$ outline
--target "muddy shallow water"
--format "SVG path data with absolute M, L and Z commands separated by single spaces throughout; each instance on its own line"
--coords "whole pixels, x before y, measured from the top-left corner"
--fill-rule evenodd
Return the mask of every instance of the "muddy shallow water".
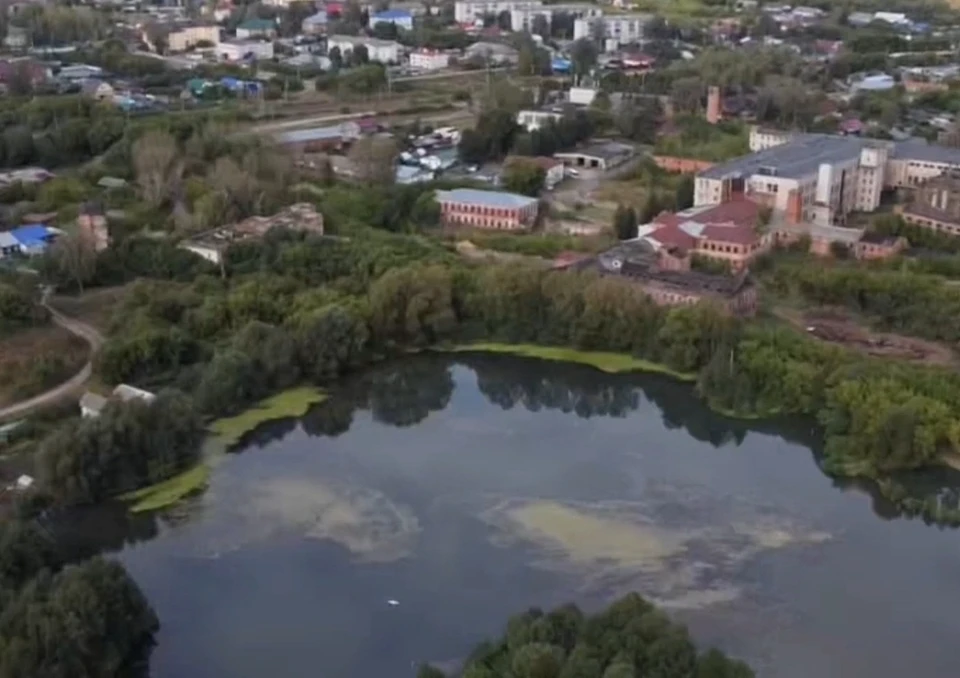
M 311 678 L 413 676 L 420 660 L 453 662 L 527 606 L 548 607 L 572 600 L 591 610 L 626 590 L 639 590 L 688 623 L 695 637 L 751 661 L 761 676 L 780 678 L 902 677 L 954 678 L 960 669 L 960 533 L 901 518 L 863 487 L 838 485 L 820 472 L 815 459 L 816 433 L 806 421 L 736 423 L 708 412 L 687 386 L 648 376 L 609 376 L 586 368 L 507 358 L 422 356 L 359 374 L 302 419 L 262 427 L 214 470 L 210 490 L 160 518 L 104 509 L 71 526 L 78 544 L 117 552 L 154 604 L 163 625 L 152 665 L 155 678 Z

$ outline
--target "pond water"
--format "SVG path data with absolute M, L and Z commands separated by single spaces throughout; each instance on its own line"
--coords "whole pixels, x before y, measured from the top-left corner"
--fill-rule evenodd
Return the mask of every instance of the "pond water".
M 128 515 L 116 507 L 78 516 L 69 531 L 80 547 L 115 551 L 146 592 L 163 623 L 152 664 L 155 678 L 372 678 L 413 676 L 416 664 L 427 659 L 452 667 L 479 641 L 500 631 L 507 617 L 530 606 L 550 607 L 572 600 L 591 610 L 630 589 L 639 591 L 670 609 L 703 645 L 712 643 L 754 664 L 759 675 L 778 678 L 955 677 L 960 669 L 960 533 L 901 518 L 864 487 L 837 484 L 819 471 L 811 422 L 737 422 L 710 413 L 685 385 L 647 375 L 607 376 L 588 368 L 503 357 L 421 356 L 356 375 L 302 419 L 262 427 L 215 468 L 209 490 L 161 517 Z

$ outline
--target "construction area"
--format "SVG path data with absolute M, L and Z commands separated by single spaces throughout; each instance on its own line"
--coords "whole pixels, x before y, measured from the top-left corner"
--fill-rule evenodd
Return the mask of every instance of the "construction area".
M 866 328 L 850 317 L 849 313 L 839 309 L 825 308 L 805 312 L 779 309 L 775 314 L 820 340 L 840 345 L 868 355 L 923 363 L 933 365 L 958 366 L 957 355 L 948 347 L 934 342 L 896 334 L 875 332 Z

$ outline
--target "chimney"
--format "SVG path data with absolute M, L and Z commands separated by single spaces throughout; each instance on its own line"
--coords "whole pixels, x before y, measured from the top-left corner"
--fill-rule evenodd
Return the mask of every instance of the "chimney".
M 711 124 L 717 124 L 722 119 L 721 96 L 719 87 L 715 86 L 708 87 L 706 118 L 707 122 Z

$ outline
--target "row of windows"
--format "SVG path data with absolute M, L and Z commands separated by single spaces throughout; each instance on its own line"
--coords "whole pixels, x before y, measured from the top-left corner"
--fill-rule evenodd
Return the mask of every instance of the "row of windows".
M 513 218 L 518 218 L 521 213 L 521 209 L 501 208 L 495 208 L 478 205 L 444 203 L 443 207 L 444 211 L 453 213 L 474 214 L 489 216 L 495 216 Z

